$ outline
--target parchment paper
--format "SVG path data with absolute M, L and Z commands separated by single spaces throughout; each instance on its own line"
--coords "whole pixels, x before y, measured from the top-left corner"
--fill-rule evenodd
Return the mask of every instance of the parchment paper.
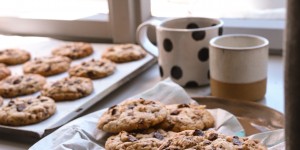
M 46 137 L 39 141 L 30 148 L 30 150 L 39 150 L 44 148 L 56 150 L 67 150 L 71 149 L 82 150 L 95 150 L 104 149 L 105 140 L 110 135 L 96 128 L 99 119 L 102 114 L 107 109 L 103 109 L 77 119 L 65 125 Z M 141 98 L 148 99 L 159 100 L 166 104 L 181 103 L 195 103 L 181 87 L 174 83 L 169 79 L 159 82 L 155 87 L 133 97 L 131 98 Z M 224 134 L 231 135 L 244 136 L 245 134 L 243 127 L 240 124 L 235 116 L 228 112 L 224 110 L 220 109 L 212 109 L 208 111 L 210 111 L 216 120 L 215 129 L 220 132 Z M 278 149 L 284 149 L 283 147 L 284 137 L 283 130 L 278 130 L 269 132 L 253 135 L 249 138 L 260 139 L 266 145 L 271 149 L 273 146 L 272 150 Z

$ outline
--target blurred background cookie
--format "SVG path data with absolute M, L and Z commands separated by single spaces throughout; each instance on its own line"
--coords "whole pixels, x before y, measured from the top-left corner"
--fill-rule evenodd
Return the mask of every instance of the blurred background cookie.
M 21 64 L 29 60 L 31 56 L 30 53 L 22 49 L 16 48 L 10 48 L 6 49 L 0 50 L 0 63 L 3 63 L 7 65 L 14 65 Z
M 56 56 L 64 56 L 68 57 L 72 59 L 77 59 L 85 57 L 91 55 L 93 52 L 93 48 L 91 44 L 82 42 L 71 42 L 73 43 L 68 43 L 60 46 L 52 50 L 52 54 Z

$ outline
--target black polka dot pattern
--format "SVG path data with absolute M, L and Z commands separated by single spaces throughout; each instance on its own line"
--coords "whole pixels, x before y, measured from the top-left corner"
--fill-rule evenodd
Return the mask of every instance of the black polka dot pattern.
M 195 31 L 193 32 L 192 33 L 192 37 L 195 41 L 199 41 L 204 39 L 206 34 L 206 32 L 204 31 Z
M 199 26 L 195 23 L 192 23 L 188 24 L 186 28 L 188 29 L 192 29 L 199 28 Z
M 219 35 L 223 35 L 223 27 L 220 27 L 218 31 L 218 35 L 221 36 Z
M 173 47 L 173 45 L 170 39 L 166 38 L 165 40 L 164 38 L 163 44 L 163 48 L 164 46 L 165 51 L 169 52 L 172 51 Z
M 175 79 L 180 79 L 182 77 L 183 73 L 181 68 L 177 66 L 173 66 L 175 67 L 172 67 L 171 72 L 171 76 Z
M 198 53 L 198 59 L 202 62 L 207 61 L 209 58 L 209 49 L 206 47 L 205 47 L 201 49 L 200 50 Z
M 163 77 L 164 73 L 163 74 L 163 69 L 160 65 L 159 67 L 159 72 L 161 77 Z
M 186 83 L 185 86 L 186 87 L 198 87 L 199 86 L 197 82 L 195 81 L 190 81 Z

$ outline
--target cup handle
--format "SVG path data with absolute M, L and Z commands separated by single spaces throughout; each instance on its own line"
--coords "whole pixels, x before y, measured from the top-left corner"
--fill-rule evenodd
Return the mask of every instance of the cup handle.
M 147 21 L 139 25 L 137 29 L 137 33 L 136 35 L 138 43 L 146 50 L 153 54 L 154 56 L 158 57 L 158 49 L 156 45 L 152 44 L 147 35 L 147 31 L 150 26 L 152 26 L 156 28 L 161 22 L 162 21 L 156 20 L 151 20 Z

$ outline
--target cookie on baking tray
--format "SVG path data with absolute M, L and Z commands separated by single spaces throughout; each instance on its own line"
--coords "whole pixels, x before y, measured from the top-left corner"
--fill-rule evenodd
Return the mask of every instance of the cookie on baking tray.
M 113 46 L 105 50 L 102 54 L 102 58 L 105 58 L 117 63 L 129 62 L 131 61 L 138 60 L 145 57 L 147 53 L 146 52 L 145 50 L 138 45 L 132 44 L 123 44 L 119 45 Z
M 113 74 L 116 68 L 116 67 L 115 63 L 111 62 L 111 61 L 106 59 L 102 59 L 98 60 L 93 59 L 91 60 L 86 62 L 82 62 L 82 63 L 71 67 L 68 72 L 69 72 L 70 76 L 87 77 L 87 78 L 96 79 L 105 77 L 110 75 Z
M 11 75 L 11 71 L 6 67 L 7 66 L 2 63 L 0 63 L 0 80 L 1 80 Z
M 105 144 L 105 149 L 108 150 L 118 150 L 122 149 L 143 150 L 158 149 L 163 142 L 174 135 L 175 135 L 175 132 L 168 132 L 161 129 L 148 129 L 143 131 L 137 132 L 130 132 L 122 131 L 117 135 L 112 136 L 108 138 Z
M 16 48 L 9 48 L 1 50 L 0 51 L 0 63 L 3 63 L 7 65 L 14 65 L 21 64 L 29 60 L 31 57 L 30 53 L 22 49 Z
M 10 100 L 7 105 L 3 106 L 0 110 L 0 124 L 5 125 L 18 126 L 32 124 L 40 122 L 48 118 L 54 114 L 56 110 L 56 106 L 55 102 L 51 98 L 42 96 L 41 96 L 36 97 L 16 98 Z
M 157 101 L 146 100 L 141 98 L 139 99 L 127 100 L 118 105 L 115 105 L 111 107 L 105 112 L 103 114 L 99 119 L 98 128 L 104 131 L 113 133 L 117 133 L 121 131 L 130 131 L 142 129 L 147 129 L 161 122 L 165 119 L 167 115 L 167 111 L 165 107 L 161 102 Z
M 51 83 L 48 83 L 44 86 L 42 91 L 41 92 L 43 96 L 47 96 L 53 98 L 55 101 L 72 100 L 78 99 L 86 96 L 92 93 L 93 89 L 93 85 L 92 80 L 88 78 L 78 77 L 68 77 L 61 79 Z
M 26 73 L 30 73 L 39 74 L 44 76 L 48 76 L 58 74 L 64 72 L 68 70 L 70 66 L 71 60 L 70 58 L 62 56 L 51 56 L 49 57 L 44 57 L 34 58 L 33 60 L 26 62 L 23 66 L 23 72 Z
M 196 130 L 186 130 L 179 133 L 175 136 L 166 140 L 159 148 L 159 150 L 166 150 L 189 149 L 214 150 L 212 149 L 221 150 L 237 150 L 241 149 L 254 150 L 265 150 L 268 149 L 256 140 L 251 140 L 247 138 L 243 137 L 245 138 L 234 136 L 228 136 L 215 132 L 217 131 L 211 130 L 206 131 Z
M 31 94 L 36 92 L 40 90 L 46 82 L 45 76 L 44 78 L 43 76 L 36 74 L 27 74 L 23 75 L 16 75 L 10 76 L 0 81 L 0 95 L 3 97 L 9 98 L 19 96 Z
M 165 120 L 156 127 L 158 127 L 164 129 L 173 131 L 177 132 L 185 130 L 202 129 L 200 130 L 207 129 L 213 127 L 214 127 L 214 119 L 212 115 L 206 110 L 204 105 L 184 104 L 173 104 L 171 105 L 166 105 L 167 111 L 168 109 L 168 114 L 166 120 Z
M 71 42 L 73 43 L 68 43 L 60 46 L 52 50 L 52 54 L 56 56 L 64 56 L 68 57 L 72 59 L 77 59 L 85 57 L 91 55 L 93 52 L 93 48 L 91 44 L 82 42 Z

